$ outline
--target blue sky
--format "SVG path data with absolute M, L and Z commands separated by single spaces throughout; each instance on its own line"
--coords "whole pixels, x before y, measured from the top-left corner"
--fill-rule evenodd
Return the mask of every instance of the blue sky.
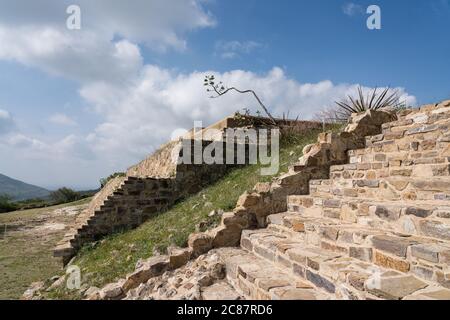
M 176 128 L 189 129 L 195 120 L 211 123 L 243 107 L 257 108 L 252 100 L 241 96 L 231 96 L 219 101 L 210 101 L 201 85 L 204 73 L 214 73 L 228 83 L 257 90 L 276 115 L 288 111 L 303 118 L 312 118 L 317 111 L 332 106 L 333 101 L 353 92 L 358 84 L 365 87 L 386 86 L 398 88 L 405 99 L 415 105 L 436 102 L 450 98 L 450 0 L 329 1 L 259 0 L 137 0 L 126 2 L 116 0 L 76 1 L 81 9 L 82 29 L 74 31 L 65 28 L 66 8 L 74 1 L 34 0 L 32 8 L 27 0 L 0 0 L 0 153 L 0 173 L 50 188 L 68 186 L 80 189 L 96 187 L 100 178 L 114 171 L 124 170 L 150 153 L 168 138 Z M 373 3 L 381 8 L 382 30 L 368 30 L 366 8 Z
M 449 1 L 398 0 L 380 1 L 358 1 L 353 3 L 360 5 L 364 12 L 348 16 L 343 13 L 343 7 L 352 2 L 327 0 L 305 1 L 282 0 L 280 1 L 236 0 L 217 2 L 210 7 L 218 16 L 219 23 L 216 28 L 197 33 L 192 38 L 192 48 L 196 51 L 183 59 L 181 65 L 188 70 L 213 68 L 223 71 L 237 68 L 258 71 L 266 70 L 274 65 L 286 67 L 288 74 L 300 81 L 315 82 L 327 79 L 337 82 L 360 82 L 370 86 L 383 85 L 405 86 L 416 95 L 420 103 L 448 97 L 450 77 L 448 72 L 450 68 L 449 50 L 450 46 Z M 219 36 L 228 41 L 236 40 L 243 41 L 253 40 L 262 43 L 264 47 L 238 59 L 220 60 L 210 54 L 211 46 Z M 364 13 L 367 6 L 377 3 L 382 10 L 382 30 L 372 32 L 365 27 L 368 15 Z M 198 51 L 207 53 L 199 56 Z

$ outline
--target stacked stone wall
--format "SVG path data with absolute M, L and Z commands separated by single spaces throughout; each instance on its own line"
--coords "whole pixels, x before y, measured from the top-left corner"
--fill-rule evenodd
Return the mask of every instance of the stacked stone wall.
M 110 181 L 94 198 L 86 211 L 79 216 L 76 223 L 54 251 L 55 257 L 62 257 L 64 263 L 68 262 L 73 255 L 85 244 L 99 239 L 110 234 L 137 227 L 156 214 L 168 210 L 175 202 L 198 192 L 208 185 L 223 177 L 229 170 L 247 164 L 249 157 L 249 145 L 226 144 L 222 141 L 205 141 L 183 140 L 176 143 L 170 143 L 163 147 L 153 158 L 157 164 L 148 166 L 146 161 L 129 170 L 129 173 L 143 175 L 138 177 L 131 175 L 124 177 L 118 177 Z M 202 161 L 195 165 L 195 151 L 202 153 L 207 148 L 214 149 L 223 148 L 222 158 L 218 157 L 218 164 L 207 164 Z M 163 165 L 163 175 L 169 175 L 169 178 L 155 177 L 146 177 L 157 169 L 158 165 Z M 242 164 L 238 164 L 238 152 L 241 147 L 245 153 Z M 187 158 L 186 164 L 181 162 L 182 154 L 190 149 L 191 157 Z M 233 161 L 227 165 L 227 152 L 233 152 Z M 170 161 L 163 160 L 166 156 Z M 178 154 L 178 159 L 173 156 Z M 172 165 L 174 169 L 172 173 Z
M 221 289 L 229 298 L 307 300 L 322 299 L 450 300 L 450 141 L 448 132 L 450 127 L 450 100 L 444 102 L 394 114 L 380 111 L 371 111 L 353 116 L 345 130 L 338 134 L 327 133 L 320 135 L 317 143 L 306 147 L 302 158 L 289 172 L 272 183 L 257 185 L 253 192 L 242 195 L 234 211 L 223 215 L 221 225 L 211 231 L 190 235 L 188 248 L 182 249 L 172 248 L 167 255 L 149 259 L 124 279 L 99 291 L 98 297 L 108 299 L 112 288 L 128 299 L 155 297 L 171 299 L 167 294 L 162 296 L 152 287 L 157 279 L 164 279 L 163 287 L 175 297 L 191 294 L 170 285 L 175 278 L 184 277 L 183 269 L 172 271 L 187 263 L 189 259 L 201 257 L 186 265 L 196 268 L 210 257 L 224 269 L 226 276 L 216 277 L 210 272 L 210 282 L 198 281 L 199 290 L 196 298 L 203 299 L 218 297 Z M 195 268 L 190 274 L 198 274 Z

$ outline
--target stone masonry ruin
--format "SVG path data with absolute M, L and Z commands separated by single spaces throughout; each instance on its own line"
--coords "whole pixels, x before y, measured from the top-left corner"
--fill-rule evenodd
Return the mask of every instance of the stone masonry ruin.
M 320 135 L 316 144 L 305 147 L 303 156 L 288 172 L 270 183 L 257 184 L 253 191 L 242 195 L 233 211 L 223 214 L 220 226 L 207 232 L 191 234 L 187 248 L 170 248 L 167 254 L 139 262 L 135 271 L 124 278 L 99 290 L 92 290 L 86 299 L 281 299 L 295 300 L 338 299 L 446 300 L 450 298 L 450 100 L 439 103 L 398 112 L 370 111 L 353 116 L 347 127 L 340 133 L 325 133 Z
M 109 181 L 100 192 L 95 195 L 87 210 L 78 216 L 74 225 L 55 249 L 54 256 L 62 258 L 64 265 L 68 262 L 84 244 L 98 240 L 107 235 L 137 227 L 154 215 L 165 211 L 178 201 L 201 190 L 206 186 L 218 180 L 232 168 L 248 164 L 248 157 L 251 144 L 245 141 L 236 141 L 231 145 L 224 142 L 226 129 L 233 128 L 243 128 L 267 129 L 262 118 L 247 117 L 237 120 L 232 116 L 194 134 L 192 131 L 180 139 L 172 141 L 164 145 L 152 155 L 138 164 L 128 169 L 124 177 L 117 177 Z M 191 156 L 194 157 L 195 143 L 200 144 L 200 151 L 217 146 L 223 149 L 223 164 L 214 164 L 196 163 L 192 158 L 191 164 L 179 163 L 179 159 L 183 157 L 183 151 L 191 149 Z M 283 121 L 281 125 L 304 130 L 321 128 L 321 123 L 298 121 L 293 122 Z M 245 151 L 244 163 L 239 163 L 237 157 L 237 150 L 242 147 Z M 200 138 L 196 136 L 213 131 L 219 133 L 214 137 Z M 227 164 L 225 160 L 230 152 L 234 158 L 233 164 Z

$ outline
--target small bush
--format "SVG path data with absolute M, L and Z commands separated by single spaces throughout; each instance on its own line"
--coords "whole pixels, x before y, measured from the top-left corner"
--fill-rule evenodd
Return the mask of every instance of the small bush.
M 11 198 L 7 195 L 0 195 L 0 213 L 4 213 L 13 211 L 17 210 L 17 206 L 16 204 L 12 202 Z
M 55 191 L 50 194 L 50 198 L 56 203 L 54 204 L 60 204 L 64 203 L 73 202 L 81 199 L 81 194 L 69 188 L 64 187 Z

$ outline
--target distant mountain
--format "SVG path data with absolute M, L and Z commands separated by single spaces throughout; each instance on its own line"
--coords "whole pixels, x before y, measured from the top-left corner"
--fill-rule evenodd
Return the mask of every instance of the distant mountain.
M 0 174 L 0 196 L 5 194 L 11 197 L 13 200 L 18 201 L 36 198 L 44 198 L 49 196 L 50 193 L 51 192 L 43 188 L 25 183 L 11 178 L 4 175 Z

